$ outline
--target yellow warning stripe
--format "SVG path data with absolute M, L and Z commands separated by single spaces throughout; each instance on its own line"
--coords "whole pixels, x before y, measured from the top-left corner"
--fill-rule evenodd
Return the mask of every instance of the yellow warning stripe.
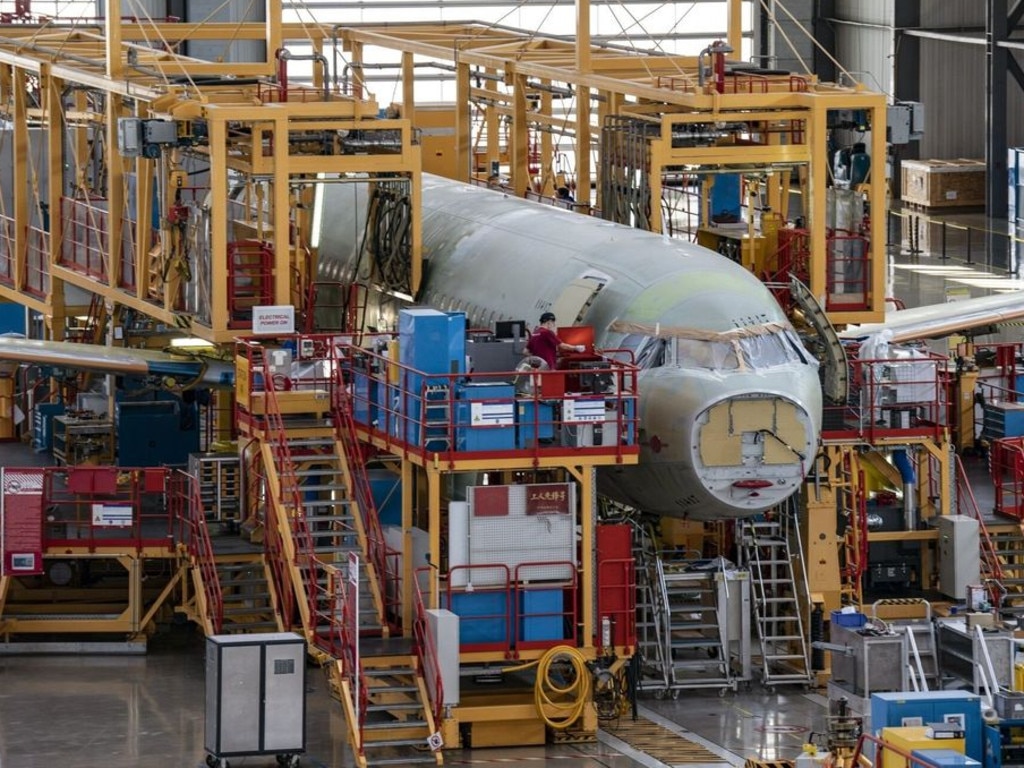
M 644 753 L 668 765 L 695 763 L 714 763 L 729 764 L 721 757 L 702 746 L 671 730 L 649 720 L 641 719 L 635 722 L 630 717 L 623 717 L 614 723 L 601 726 L 606 732 L 628 744 L 633 748 Z

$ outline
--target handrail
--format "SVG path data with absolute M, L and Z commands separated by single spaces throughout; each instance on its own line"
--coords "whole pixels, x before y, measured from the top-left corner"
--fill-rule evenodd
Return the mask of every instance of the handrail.
M 332 389 L 331 400 L 332 404 L 331 413 L 336 435 L 344 453 L 351 485 L 350 494 L 356 503 L 364 525 L 367 542 L 367 555 L 378 576 L 383 610 L 382 623 L 393 622 L 396 626 L 400 617 L 400 609 L 389 615 L 389 606 L 397 604 L 400 594 L 398 587 L 398 573 L 392 570 L 391 565 L 398 553 L 387 546 L 366 472 L 365 461 L 356 438 L 356 427 L 352 416 L 351 399 L 341 380 L 341 369 L 336 368 Z
M 350 685 L 350 689 L 355 697 L 353 704 L 357 717 L 357 742 L 354 746 L 358 755 L 364 755 L 365 727 L 369 703 L 369 688 L 361 659 L 356 650 L 358 640 L 359 602 L 358 595 L 351 592 L 351 584 L 344 570 L 313 556 L 311 566 L 322 570 L 325 577 L 323 588 L 317 583 L 314 589 L 322 589 L 326 598 L 318 603 L 329 607 L 318 613 L 327 629 L 323 639 L 330 657 L 342 660 L 342 670 Z
M 90 466 L 48 467 L 44 469 L 42 488 L 42 503 L 50 519 L 44 531 L 44 547 L 84 546 L 93 551 L 100 547 L 162 548 L 170 551 L 174 549 L 175 526 L 172 512 L 167 507 L 169 469 L 156 467 L 134 468 Z M 145 497 L 161 496 L 159 504 L 145 507 L 142 502 Z M 94 504 L 104 509 L 100 520 L 94 516 Z
M 856 747 L 850 760 L 847 764 L 851 768 L 872 768 L 883 764 L 883 756 L 887 752 L 905 759 L 907 767 L 920 768 L 935 768 L 933 764 L 879 738 L 863 732 L 859 737 Z M 864 754 L 864 744 L 873 744 L 875 748 L 875 754 L 872 760 Z
M 959 455 L 954 453 L 954 468 L 958 493 L 957 498 L 959 512 L 974 518 L 978 521 L 981 544 L 981 554 L 983 567 L 987 573 L 987 578 L 995 583 L 991 584 L 988 591 L 993 605 L 999 608 L 1005 591 L 1002 587 L 1003 574 L 1000 560 L 979 509 L 975 495 L 967 478 L 965 469 Z
M 309 619 L 311 624 L 316 611 L 314 588 L 317 581 L 313 561 L 315 549 L 311 533 L 305 520 L 299 480 L 295 463 L 289 444 L 273 376 L 265 369 L 264 374 L 264 392 L 266 427 L 266 436 L 271 439 L 270 445 L 279 481 L 279 499 L 282 504 L 291 506 L 293 513 L 288 515 L 289 530 L 292 534 L 295 547 L 295 563 L 303 577 L 305 598 L 307 602 Z M 305 628 L 316 643 L 317 635 L 314 625 Z
M 199 569 L 206 599 L 207 616 L 214 634 L 219 634 L 223 627 L 223 595 L 208 526 L 198 478 L 178 469 L 171 477 L 171 506 L 175 511 L 180 533 L 179 540 L 183 542 L 193 565 Z
M 428 630 L 425 604 L 420 586 L 420 574 L 426 574 L 429 578 L 433 578 L 432 568 L 418 568 L 414 573 L 413 591 L 415 611 L 415 617 L 413 625 L 413 632 L 415 652 L 420 663 L 421 674 L 427 675 L 432 670 L 433 690 L 428 685 L 428 692 L 433 693 L 433 711 L 435 724 L 441 723 L 444 697 L 443 688 L 443 681 L 437 649 L 434 640 Z

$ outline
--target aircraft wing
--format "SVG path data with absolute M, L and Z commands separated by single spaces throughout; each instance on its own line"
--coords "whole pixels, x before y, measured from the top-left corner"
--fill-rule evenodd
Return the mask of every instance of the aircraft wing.
M 109 347 L 100 345 L 27 339 L 14 336 L 0 336 L 0 360 L 121 375 L 152 376 L 175 380 L 179 384 L 190 384 L 209 387 L 233 387 L 234 366 L 228 362 L 176 355 L 159 351 Z
M 887 329 L 892 332 L 891 341 L 896 343 L 927 338 L 938 338 L 1024 319 L 1024 290 L 890 312 L 884 322 L 850 326 L 839 334 L 840 339 L 847 341 L 863 339 Z

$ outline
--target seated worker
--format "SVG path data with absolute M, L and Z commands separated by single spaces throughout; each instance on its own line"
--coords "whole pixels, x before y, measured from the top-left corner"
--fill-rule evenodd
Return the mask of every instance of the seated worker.
M 549 311 L 541 315 L 539 325 L 532 331 L 526 347 L 528 353 L 544 360 L 550 370 L 555 370 L 558 352 L 565 351 L 585 352 L 585 346 L 568 344 L 561 341 L 555 331 L 557 327 L 555 314 Z

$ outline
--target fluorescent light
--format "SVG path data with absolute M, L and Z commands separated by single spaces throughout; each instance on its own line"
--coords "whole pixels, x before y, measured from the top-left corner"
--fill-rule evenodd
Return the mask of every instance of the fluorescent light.
M 321 229 L 323 220 L 323 212 L 325 203 L 324 184 L 315 184 L 312 222 L 310 236 L 310 247 L 316 249 L 320 246 Z M 326 178 L 326 174 L 321 173 L 316 177 L 321 180 Z
M 176 348 L 214 348 L 214 344 L 206 340 L 194 337 L 181 337 L 170 340 L 170 346 Z

